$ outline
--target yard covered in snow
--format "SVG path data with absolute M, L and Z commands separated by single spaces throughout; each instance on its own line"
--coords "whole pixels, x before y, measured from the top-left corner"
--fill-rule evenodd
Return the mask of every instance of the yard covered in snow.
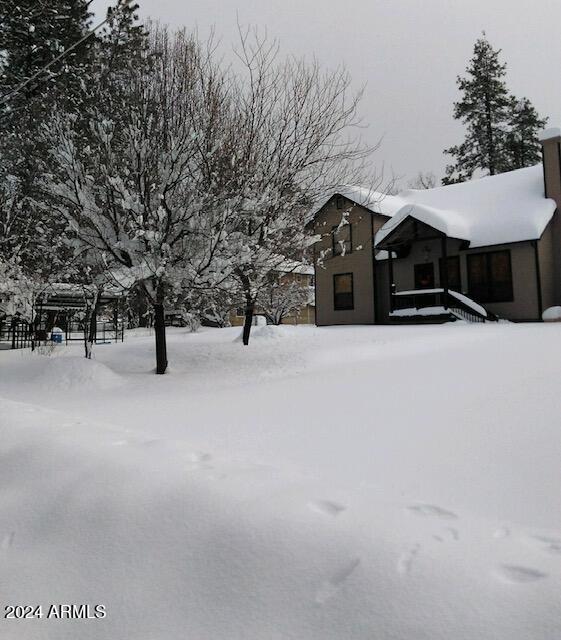
M 0 352 L 0 598 L 3 604 L 104 604 L 108 615 L 103 620 L 0 620 L 1 639 L 190 640 L 364 640 L 554 640 L 561 636 L 561 324 L 454 325 L 399 327 L 264 327 L 255 329 L 249 347 L 241 346 L 238 329 L 171 330 L 168 337 L 169 375 L 152 376 L 153 337 L 131 334 L 123 344 L 97 346 L 93 362 L 81 358 L 81 347 L 62 348 L 50 357 L 20 352 Z

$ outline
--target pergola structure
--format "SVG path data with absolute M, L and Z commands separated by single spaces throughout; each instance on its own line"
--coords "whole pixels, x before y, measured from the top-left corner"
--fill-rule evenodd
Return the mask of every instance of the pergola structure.
M 38 341 L 47 340 L 53 328 L 58 327 L 63 330 L 65 343 L 84 339 L 84 321 L 83 317 L 86 311 L 91 308 L 96 292 L 94 288 L 70 283 L 56 283 L 51 285 L 37 297 L 35 311 L 34 326 L 35 336 Z M 102 308 L 107 312 L 100 318 L 95 318 L 91 327 L 95 326 L 94 339 L 95 343 L 104 343 L 112 341 L 122 341 L 124 337 L 124 324 L 121 317 L 121 311 L 123 307 L 124 292 L 115 290 L 107 290 L 100 293 L 97 302 L 97 309 Z

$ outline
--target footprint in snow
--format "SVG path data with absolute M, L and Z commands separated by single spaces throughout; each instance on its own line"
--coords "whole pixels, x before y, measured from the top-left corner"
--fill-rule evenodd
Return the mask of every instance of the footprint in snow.
M 208 453 L 201 452 L 197 452 L 189 455 L 189 458 L 190 462 L 195 463 L 205 463 L 209 462 L 212 458 L 212 456 Z
M 547 577 L 547 574 L 533 568 L 515 565 L 501 565 L 497 571 L 498 576 L 504 580 L 511 583 L 522 583 L 533 582 Z
M 210 463 L 213 457 L 209 454 L 204 452 L 196 452 L 188 455 L 189 466 L 191 470 L 210 470 L 214 468 Z
M 448 530 L 447 531 L 452 539 L 452 540 L 457 541 L 460 539 L 460 535 L 458 530 L 456 528 L 450 527 L 446 529 Z
M 128 440 L 118 440 L 111 442 L 112 447 L 113 446 L 124 446 L 130 443 L 129 442 Z
M 161 446 L 164 442 L 164 440 L 157 438 L 155 439 L 150 439 L 142 441 L 142 446 L 152 448 L 152 447 Z
M 398 560 L 397 565 L 397 572 L 400 574 L 405 575 L 410 573 L 412 569 L 413 564 L 421 548 L 420 544 L 417 544 L 407 551 L 401 554 Z
M 540 545 L 541 549 L 547 553 L 556 555 L 561 554 L 561 538 L 548 535 L 534 535 L 529 538 Z
M 316 593 L 315 600 L 316 604 L 323 604 L 334 596 L 360 563 L 360 558 L 355 558 L 343 566 L 329 579 L 324 582 Z
M 4 536 L 0 544 L 0 548 L 2 551 L 6 551 L 12 546 L 15 536 L 15 532 L 10 532 Z
M 442 535 L 433 535 L 434 539 L 440 542 L 445 542 L 445 540 L 449 540 L 458 541 L 460 537 L 459 532 L 456 528 L 451 527 L 447 527 L 444 531 Z
M 427 504 L 415 504 L 407 507 L 407 509 L 420 516 L 425 516 L 438 518 L 443 519 L 457 519 L 458 516 L 452 512 L 435 505 Z
M 328 515 L 332 517 L 336 517 L 342 512 L 346 509 L 346 507 L 335 502 L 324 500 L 320 500 L 316 501 L 312 501 L 308 503 L 308 506 L 311 510 L 324 515 Z

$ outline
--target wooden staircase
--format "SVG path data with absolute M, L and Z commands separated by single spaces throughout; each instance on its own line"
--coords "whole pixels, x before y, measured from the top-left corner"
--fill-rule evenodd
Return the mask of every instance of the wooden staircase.
M 390 322 L 401 324 L 437 324 L 446 322 L 459 321 L 482 323 L 487 322 L 495 322 L 499 319 L 484 307 L 462 294 L 453 291 L 436 288 L 397 292 L 392 295 L 393 309 L 390 315 Z

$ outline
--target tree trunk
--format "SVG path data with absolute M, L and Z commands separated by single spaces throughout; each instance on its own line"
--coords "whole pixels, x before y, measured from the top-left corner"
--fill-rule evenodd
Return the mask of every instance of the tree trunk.
M 86 352 L 85 356 L 87 359 L 91 359 L 94 344 L 96 339 L 97 325 L 97 302 L 91 312 L 87 326 Z
M 249 342 L 250 335 L 254 312 L 255 303 L 252 299 L 246 303 L 244 324 L 243 331 L 243 344 L 247 346 Z
M 164 374 L 167 368 L 168 363 L 167 359 L 166 338 L 164 315 L 164 307 L 163 303 L 154 303 L 154 309 L 155 321 L 154 325 L 155 329 L 156 353 L 156 374 Z
M 91 359 L 94 343 L 95 345 L 97 330 L 97 318 L 101 293 L 98 289 L 95 294 L 93 299 L 90 313 L 85 315 L 84 324 L 84 336 L 85 358 Z
M 486 122 L 486 130 L 488 149 L 489 175 L 495 175 L 496 170 L 495 163 L 495 147 L 492 123 L 492 116 L 490 98 L 488 89 L 485 94 Z

